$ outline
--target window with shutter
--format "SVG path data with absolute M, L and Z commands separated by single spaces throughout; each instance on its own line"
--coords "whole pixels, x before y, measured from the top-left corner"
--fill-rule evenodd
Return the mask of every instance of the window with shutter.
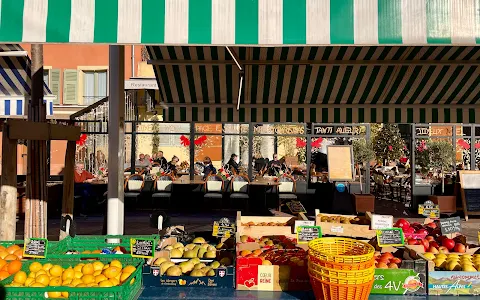
M 56 98 L 53 103 L 56 104 L 60 104 L 60 96 L 59 92 L 60 86 L 60 70 L 58 69 L 54 69 L 50 70 L 50 80 L 49 87 L 52 93 L 52 94 L 56 96 Z
M 66 69 L 65 71 L 64 69 L 64 79 L 63 100 L 63 104 L 78 104 L 77 97 L 77 79 L 78 75 L 77 70 L 70 69 Z

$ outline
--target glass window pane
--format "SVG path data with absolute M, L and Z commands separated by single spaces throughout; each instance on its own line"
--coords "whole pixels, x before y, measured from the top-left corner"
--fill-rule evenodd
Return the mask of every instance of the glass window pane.
M 107 96 L 107 71 L 98 71 L 97 74 L 98 81 L 97 82 L 98 86 L 97 87 L 97 95 L 99 99 L 98 100 L 102 99 Z
M 44 82 L 48 87 L 49 83 L 49 70 L 44 70 L 43 74 L 43 78 Z
M 95 73 L 93 72 L 84 72 L 84 104 L 89 105 L 95 102 Z

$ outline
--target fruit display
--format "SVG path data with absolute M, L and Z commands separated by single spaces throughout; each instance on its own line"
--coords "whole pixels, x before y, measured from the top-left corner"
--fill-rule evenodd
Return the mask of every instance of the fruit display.
M 217 255 L 217 247 L 209 244 L 201 237 L 196 237 L 191 244 L 184 245 L 183 243 L 177 242 L 173 244 L 164 246 L 160 249 L 169 252 L 169 257 L 173 259 L 178 259 L 182 258 L 187 259 L 195 258 L 208 259 L 215 259 Z M 221 248 L 223 245 L 216 245 Z
M 254 243 L 258 244 L 258 248 L 263 251 L 269 249 L 296 249 L 296 240 L 285 236 L 266 236 L 259 238 L 254 238 L 243 234 L 240 238 L 239 243 Z
M 171 277 L 186 276 L 200 277 L 209 276 L 215 276 L 216 274 L 215 270 L 219 268 L 223 268 L 232 265 L 232 260 L 226 256 L 219 261 L 214 261 L 210 263 L 205 263 L 201 262 L 199 258 L 193 258 L 187 261 L 176 263 L 167 258 L 161 257 L 154 260 L 151 267 L 159 267 L 159 276 L 173 276 Z
M 258 223 L 250 221 L 250 222 L 245 223 L 241 223 L 242 226 L 288 226 L 288 223 L 286 222 L 258 222 Z
M 397 269 L 401 267 L 403 259 L 396 257 L 391 252 L 387 252 L 383 253 L 377 251 L 374 253 L 375 263 L 375 268 L 382 269 Z
M 407 220 L 403 219 L 399 219 L 393 226 L 397 228 L 402 228 L 404 233 L 405 237 L 414 237 L 418 238 L 427 236 L 428 235 L 436 234 L 440 235 L 441 233 L 440 229 L 436 222 L 431 222 L 427 224 L 414 223 L 410 224 Z
M 335 215 L 328 215 L 320 214 L 316 217 L 322 222 L 332 223 L 345 224 L 366 225 L 370 225 L 370 220 L 364 217 L 347 216 Z
M 0 245 L 0 258 L 7 261 L 21 259 L 23 258 L 23 244 L 22 246 L 16 245 L 12 245 L 7 247 Z
M 440 253 L 433 254 L 435 253 L 428 252 L 423 254 L 423 257 L 428 260 L 431 261 L 435 264 L 435 271 L 453 271 L 474 272 L 478 272 L 480 269 L 480 254 L 474 254 L 472 255 L 468 254 L 448 253 L 450 254 Z
M 131 275 L 136 271 L 136 267 L 131 265 L 124 265 L 118 260 L 112 260 L 109 264 L 105 264 L 99 261 L 95 261 L 91 263 L 79 263 L 75 265 L 70 265 L 65 268 L 60 265 L 55 265 L 51 263 L 41 263 L 37 261 L 32 262 L 29 266 L 28 271 L 18 271 L 15 275 L 12 282 L 5 286 L 10 287 L 58 287 L 62 286 L 69 287 L 109 287 L 118 286 L 128 282 L 131 286 L 135 282 L 135 278 L 130 279 Z M 68 292 L 48 292 L 49 298 L 68 298 Z

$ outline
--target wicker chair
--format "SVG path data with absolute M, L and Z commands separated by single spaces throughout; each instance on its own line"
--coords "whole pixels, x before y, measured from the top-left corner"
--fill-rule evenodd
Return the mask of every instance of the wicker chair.
M 170 175 L 164 175 L 154 178 L 154 192 L 152 195 L 152 204 L 154 208 L 158 208 L 158 203 L 164 199 L 168 200 L 168 207 L 170 207 L 171 201 L 172 188 L 174 179 L 174 177 Z
M 246 211 L 248 211 L 249 207 L 249 196 L 248 192 L 249 182 L 250 182 L 247 176 L 243 175 L 235 175 L 231 180 L 231 189 L 232 193 L 230 195 L 230 199 L 233 200 L 239 200 L 244 201 Z
M 281 211 L 281 207 L 283 206 L 283 203 L 288 201 L 289 200 L 297 200 L 297 197 L 295 193 L 296 191 L 296 182 L 294 178 L 290 175 L 284 175 L 279 178 L 280 185 L 278 187 L 277 192 L 278 190 L 278 194 L 279 202 L 278 211 Z

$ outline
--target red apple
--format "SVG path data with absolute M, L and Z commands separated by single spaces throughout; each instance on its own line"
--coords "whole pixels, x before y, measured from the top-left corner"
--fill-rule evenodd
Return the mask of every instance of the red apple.
M 398 265 L 394 263 L 390 263 L 389 265 L 388 263 L 388 268 L 391 269 L 398 269 Z
M 434 241 L 434 237 L 429 235 L 425 237 L 425 241 L 426 239 L 429 243 L 430 242 Z
M 455 246 L 455 241 L 453 239 L 445 238 L 444 238 L 442 242 L 442 246 L 446 247 L 449 251 L 453 249 Z
M 438 249 L 439 247 L 438 243 L 434 241 L 433 241 L 429 243 L 430 245 L 430 247 L 434 247 L 434 248 Z
M 379 262 L 376 267 L 380 269 L 388 269 L 388 265 L 386 263 L 380 262 Z
M 402 259 L 395 257 L 391 260 L 392 263 L 396 263 L 397 265 L 401 264 L 402 260 Z
M 442 246 L 438 248 L 439 253 L 448 254 L 450 251 L 444 246 Z
M 431 222 L 431 223 L 426 224 L 426 226 L 431 227 L 429 228 L 436 229 L 437 227 L 437 226 L 435 222 Z
M 428 234 L 428 231 L 427 230 L 422 228 L 422 229 L 417 230 L 416 234 L 417 232 L 417 234 L 426 235 Z
M 430 246 L 428 250 L 425 252 L 429 252 L 434 254 L 438 254 L 439 252 L 439 250 L 436 250 L 438 249 L 432 246 Z
M 429 241 L 425 239 L 421 240 L 422 245 L 423 244 L 425 251 L 430 247 Z
M 457 243 L 456 245 L 455 243 L 454 252 L 462 253 L 465 253 L 466 249 L 465 245 L 461 244 L 462 243 Z
M 391 261 L 387 258 L 382 258 L 384 257 L 381 258 L 378 260 L 378 264 L 382 263 L 387 264 L 391 263 L 389 262 Z
M 419 245 L 419 241 L 416 239 L 409 239 L 407 243 L 409 245 Z
M 402 228 L 407 227 L 411 226 L 410 225 L 410 224 L 407 220 L 403 219 L 399 219 L 395 224 L 394 227 Z

